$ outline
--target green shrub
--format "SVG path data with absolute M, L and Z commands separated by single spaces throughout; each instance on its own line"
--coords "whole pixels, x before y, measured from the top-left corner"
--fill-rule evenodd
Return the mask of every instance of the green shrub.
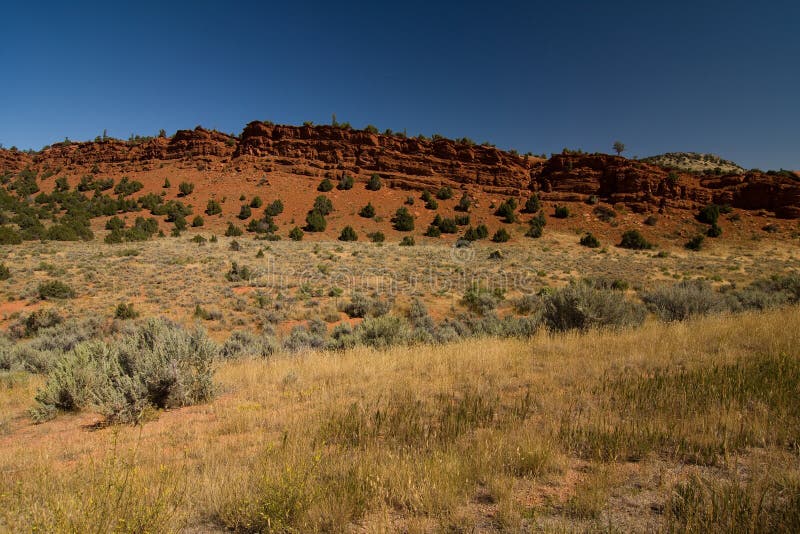
M 167 189 L 171 187 L 171 184 L 168 178 L 165 178 L 162 188 Z
M 623 235 L 619 247 L 629 249 L 639 250 L 652 249 L 653 245 L 644 238 L 641 233 L 636 230 L 627 230 Z
M 415 246 L 415 241 L 413 237 L 414 236 L 404 236 L 401 240 L 399 244 L 399 246 Z
M 252 275 L 251 271 L 248 267 L 244 265 L 240 265 L 234 261 L 231 265 L 230 269 L 226 275 L 226 279 L 230 282 L 237 282 L 246 281 L 250 279 Z
M 437 238 L 441 236 L 441 232 L 442 233 L 440 229 L 437 225 L 431 224 L 429 226 L 424 234 L 427 237 Z
M 115 318 L 123 320 L 131 319 L 135 319 L 140 315 L 136 312 L 132 303 L 121 303 L 116 307 L 115 314 Z
M 265 214 L 270 216 L 275 217 L 279 215 L 283 212 L 284 208 L 282 201 L 278 199 L 272 202 L 265 210 Z
M 600 243 L 596 236 L 591 233 L 586 233 L 580 240 L 580 245 L 590 248 L 598 248 L 600 245 Z
M 368 318 L 358 325 L 354 332 L 362 344 L 378 348 L 390 347 L 408 342 L 411 333 L 408 323 L 402 318 L 390 315 L 383 315 L 385 316 Z
M 210 216 L 217 215 L 222 213 L 222 208 L 220 204 L 215 199 L 210 199 L 207 204 L 206 208 L 205 213 Z
M 372 191 L 377 191 L 381 189 L 383 184 L 381 179 L 378 174 L 373 174 L 366 185 L 366 189 Z
M 568 218 L 570 213 L 568 207 L 566 206 L 560 205 L 556 205 L 554 213 L 554 217 L 561 219 L 563 219 Z
M 263 203 L 262 199 L 258 196 L 254 196 L 249 204 L 251 208 L 256 209 L 260 208 L 263 204 Z
M 375 210 L 371 203 L 368 203 L 367 205 L 362 208 L 359 212 L 359 216 L 370 219 L 374 217 L 375 215 Z
M 538 212 L 541 208 L 541 203 L 538 194 L 534 193 L 532 196 L 527 199 L 524 207 L 522 211 L 528 214 L 534 214 Z
M 69 285 L 57 280 L 46 282 L 44 282 L 39 285 L 38 290 L 39 297 L 43 300 L 71 299 L 75 297 L 75 292 Z
M 393 226 L 396 230 L 401 231 L 412 231 L 414 228 L 414 221 L 413 217 L 408 210 L 404 207 L 400 207 L 396 212 L 392 220 Z
M 138 181 L 132 181 L 127 177 L 123 177 L 120 181 L 114 188 L 114 193 L 122 197 L 128 196 L 133 194 L 143 189 L 143 184 Z
M 348 225 L 343 228 L 337 240 L 344 241 L 357 241 L 358 237 L 356 232 L 352 227 Z
M 322 192 L 328 192 L 332 190 L 334 186 L 333 185 L 331 181 L 327 178 L 326 178 L 317 186 L 317 191 Z
M 337 189 L 342 190 L 349 190 L 353 188 L 354 184 L 354 178 L 344 173 L 342 177 L 337 185 Z
M 4 225 L 0 225 L 0 245 L 7 245 L 22 244 L 22 236 L 13 228 L 9 226 Z
M 40 420 L 51 417 L 59 411 L 97 410 L 111 422 L 133 423 L 139 421 L 149 408 L 166 409 L 195 404 L 209 400 L 214 394 L 212 365 L 217 349 L 201 330 L 186 331 L 169 322 L 153 319 L 117 340 L 107 343 L 97 341 L 81 343 L 59 360 L 42 389 L 36 395 L 38 406 L 34 414 Z
M 460 212 L 468 212 L 471 206 L 472 202 L 470 198 L 466 192 L 464 192 L 461 197 L 458 203 L 454 209 Z
M 720 206 L 714 204 L 710 204 L 701 209 L 696 218 L 700 222 L 707 224 L 712 225 L 716 224 L 719 218 L 721 211 Z
M 367 234 L 367 237 L 374 243 L 381 243 L 385 241 L 385 236 L 382 232 L 378 231 L 375 232 Z
M 11 272 L 9 268 L 5 265 L 5 263 L 0 262 L 0 281 L 2 281 L 7 280 L 11 278 Z
M 714 238 L 718 237 L 722 235 L 722 230 L 720 226 L 718 224 L 714 223 L 708 228 L 707 233 L 706 235 L 709 237 Z
M 251 217 L 252 213 L 252 211 L 249 205 L 245 204 L 243 204 L 240 209 L 238 216 L 239 220 L 245 220 Z
M 184 181 L 179 184 L 179 195 L 177 196 L 184 197 L 190 195 L 194 190 L 194 184 L 189 182 Z
M 608 206 L 598 205 L 593 210 L 593 212 L 598 218 L 600 220 L 607 223 L 611 223 L 615 219 L 617 215 L 616 211 L 612 208 Z
M 327 223 L 323 214 L 317 209 L 312 209 L 308 214 L 306 218 L 306 230 L 310 232 L 322 232 L 326 229 Z
M 492 241 L 497 243 L 501 243 L 509 241 L 511 236 L 504 228 L 500 228 L 492 237 Z
M 698 251 L 702 249 L 703 244 L 705 237 L 702 235 L 697 235 L 690 239 L 684 246 L 689 250 Z
M 502 291 L 497 288 L 492 290 L 476 285 L 472 285 L 465 293 L 461 301 L 469 310 L 479 314 L 484 315 L 494 310 L 498 304 L 504 297 Z
M 297 226 L 295 226 L 289 233 L 289 237 L 294 241 L 300 241 L 303 239 L 304 233 L 302 229 Z
M 513 223 L 517 221 L 516 211 L 517 203 L 513 198 L 509 198 L 502 202 L 495 212 L 496 216 L 502 217 L 505 223 Z
M 443 186 L 438 190 L 436 194 L 436 198 L 440 200 L 447 200 L 453 198 L 453 193 L 452 189 L 448 186 Z
M 332 203 L 330 199 L 321 195 L 316 197 L 313 205 L 312 210 L 316 210 L 324 216 L 329 215 L 333 211 L 333 207 Z
M 622 292 L 601 290 L 597 289 L 586 283 L 581 282 L 560 289 L 545 297 L 543 314 L 543 318 L 549 329 L 554 331 L 581 330 L 586 330 L 597 327 L 613 327 L 638 326 L 643 322 L 646 314 L 644 308 L 640 305 L 627 301 Z
M 224 235 L 227 237 L 237 237 L 243 235 L 243 230 L 239 227 L 235 225 L 231 222 L 229 222 Z
M 204 226 L 204 219 L 199 215 L 198 215 L 193 218 L 192 223 L 192 227 L 196 227 L 195 228 Z

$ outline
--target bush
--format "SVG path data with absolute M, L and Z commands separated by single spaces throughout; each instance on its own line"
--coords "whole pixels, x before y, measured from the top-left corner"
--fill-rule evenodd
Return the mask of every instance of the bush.
M 322 232 L 326 229 L 327 223 L 323 214 L 317 209 L 312 209 L 308 214 L 306 218 L 306 230 L 310 232 Z
M 534 214 L 538 212 L 541 208 L 541 203 L 538 194 L 534 193 L 532 196 L 527 199 L 524 207 L 522 211 L 528 214 Z
M 439 227 L 433 224 L 429 225 L 429 226 L 424 234 L 427 237 L 437 238 L 441 236 L 441 231 Z
M 260 208 L 263 204 L 263 203 L 262 199 L 258 196 L 254 196 L 250 203 L 250 207 L 254 209 L 256 209 Z
M 713 238 L 714 238 L 718 237 L 722 235 L 722 230 L 720 226 L 715 223 L 711 225 L 707 231 L 707 236 Z
M 0 245 L 7 245 L 22 244 L 22 236 L 13 228 L 9 226 L 4 225 L 0 225 Z
M 369 181 L 366 185 L 366 189 L 372 191 L 379 191 L 382 187 L 382 180 L 378 174 L 372 174 Z
M 321 195 L 316 197 L 312 209 L 320 212 L 323 216 L 327 216 L 333 211 L 333 207 L 332 203 L 330 199 Z
M 414 236 L 404 236 L 401 240 L 399 244 L 399 246 L 415 246 L 415 241 L 413 237 Z
M 443 186 L 437 191 L 436 196 L 439 200 L 447 200 L 453 198 L 453 193 L 452 189 L 448 186 Z
M 658 222 L 658 218 L 654 215 L 650 215 L 643 221 L 645 225 L 651 226 L 655 226 Z
M 368 203 L 367 205 L 362 208 L 359 212 L 359 216 L 370 219 L 374 217 L 375 215 L 375 210 L 371 203 Z
M 559 205 L 555 207 L 554 216 L 554 217 L 562 219 L 568 218 L 569 216 L 569 210 L 567 206 L 566 206 Z
M 612 208 L 607 206 L 597 205 L 593 210 L 593 212 L 598 218 L 600 220 L 607 223 L 611 223 L 615 219 L 617 215 L 616 211 Z
M 652 249 L 653 245 L 644 238 L 641 233 L 636 230 L 628 230 L 623 235 L 619 247 L 629 249 L 639 250 Z
M 114 230 L 122 230 L 125 226 L 125 222 L 117 216 L 114 216 L 107 221 L 105 225 L 105 229 L 113 231 Z
M 697 235 L 689 240 L 684 246 L 689 250 L 698 251 L 702 249 L 703 243 L 705 239 L 703 235 Z
M 334 186 L 333 185 L 331 181 L 327 178 L 326 178 L 317 186 L 317 191 L 322 192 L 328 192 L 332 190 Z
M 229 222 L 224 235 L 228 237 L 237 237 L 243 235 L 243 230 L 239 227 L 235 225 L 231 222 Z
M 385 241 L 385 235 L 381 232 L 379 231 L 367 234 L 367 237 L 374 243 L 381 243 Z
M 265 209 L 265 214 L 270 216 L 275 217 L 279 215 L 283 212 L 284 208 L 282 201 L 278 199 L 274 201 L 269 205 Z
M 409 340 L 411 332 L 408 323 L 402 318 L 389 315 L 366 319 L 355 328 L 355 333 L 362 344 L 378 348 L 383 348 L 405 343 Z
M 492 311 L 496 308 L 499 301 L 503 299 L 503 292 L 497 289 L 493 291 L 473 284 L 465 293 L 462 299 L 462 303 L 472 311 L 481 315 L 484 315 Z
M 495 242 L 500 243 L 509 241 L 511 236 L 504 228 L 500 228 L 492 237 L 492 241 Z
M 245 220 L 251 217 L 252 213 L 252 211 L 248 204 L 243 204 L 237 217 L 241 220 Z
M 580 240 L 580 245 L 590 248 L 599 248 L 600 244 L 599 240 L 591 233 L 586 233 Z
M 199 215 L 198 215 L 193 218 L 192 223 L 192 227 L 202 227 L 204 224 L 204 219 Z
M 337 240 L 344 241 L 357 241 L 358 237 L 356 232 L 352 227 L 348 225 L 343 228 Z
M 513 223 L 517 220 L 515 211 L 517 206 L 516 202 L 513 198 L 509 198 L 502 203 L 498 208 L 495 213 L 496 216 L 502 217 L 505 223 Z
M 644 293 L 640 296 L 648 308 L 661 319 L 665 321 L 681 321 L 696 315 L 705 315 L 730 309 L 732 302 L 719 293 L 713 290 L 708 283 L 700 281 L 683 281 L 677 284 L 661 287 Z
M 248 266 L 242 265 L 241 266 L 236 262 L 232 262 L 231 268 L 226 275 L 226 279 L 230 282 L 235 282 L 246 281 L 250 279 L 252 274 Z
M 189 182 L 184 181 L 179 184 L 179 195 L 177 196 L 184 197 L 190 195 L 194 190 L 194 184 Z
M 138 317 L 138 312 L 136 312 L 132 303 L 120 303 L 117 307 L 115 311 L 115 318 L 123 320 L 130 319 L 134 319 Z
M 295 226 L 289 233 L 289 237 L 294 241 L 300 241 L 304 238 L 304 233 L 302 229 L 297 226 Z
M 224 359 L 232 359 L 244 356 L 263 358 L 267 358 L 276 352 L 278 348 L 276 341 L 271 336 L 257 336 L 248 331 L 234 331 L 219 349 L 219 356 Z
M 461 197 L 458 204 L 456 205 L 455 210 L 461 212 L 468 212 L 471 206 L 472 201 L 466 192 L 464 192 Z
M 205 213 L 210 216 L 217 215 L 222 213 L 222 209 L 220 204 L 216 200 L 210 199 L 207 204 L 206 208 Z
M 526 232 L 525 236 L 533 238 L 540 238 L 543 234 L 543 229 L 546 224 L 546 220 L 544 215 L 541 211 L 537 216 L 531 219 L 528 230 Z
M 354 184 L 354 178 L 346 174 L 344 174 L 337 185 L 337 189 L 342 190 L 349 190 L 353 188 Z
M 395 215 L 392 219 L 393 226 L 396 230 L 401 231 L 412 231 L 414 228 L 414 221 L 413 217 L 405 207 L 402 207 L 397 210 Z
M 39 285 L 38 290 L 39 297 L 43 300 L 64 299 L 71 299 L 75 297 L 75 292 L 69 285 L 57 280 L 46 282 L 44 282 Z
M 138 181 L 132 181 L 127 177 L 123 177 L 120 181 L 114 188 L 114 193 L 122 197 L 128 196 L 137 192 L 143 189 L 143 184 Z
M 2 281 L 7 280 L 11 278 L 11 272 L 9 268 L 4 264 L 6 263 L 0 263 L 0 281 Z
M 712 225 L 716 224 L 719 218 L 721 210 L 720 211 L 720 206 L 713 204 L 703 207 L 696 217 L 697 221 L 707 224 Z
M 209 400 L 214 394 L 212 365 L 217 349 L 201 330 L 186 331 L 172 323 L 154 319 L 130 332 L 117 341 L 107 343 L 96 341 L 81 343 L 58 362 L 44 386 L 36 395 L 38 405 L 34 415 L 40 420 L 51 417 L 58 411 L 77 411 L 89 408 L 96 409 L 110 421 L 127 423 L 139 421 L 149 408 L 167 409 L 195 404 Z
M 618 291 L 609 291 L 597 289 L 586 283 L 581 282 L 562 288 L 545 297 L 543 318 L 549 329 L 554 331 L 581 330 L 586 330 L 597 327 L 612 327 L 639 326 L 644 320 L 646 313 L 641 305 L 627 301 L 622 293 Z

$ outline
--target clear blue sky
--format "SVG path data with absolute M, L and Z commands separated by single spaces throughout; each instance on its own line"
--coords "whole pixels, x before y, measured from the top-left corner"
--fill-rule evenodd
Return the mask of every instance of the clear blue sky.
M 462 136 L 535 153 L 560 151 L 563 147 L 608 152 L 617 138 L 627 144 L 629 157 L 671 151 L 713 152 L 748 167 L 800 169 L 800 2 L 789 0 L 766 2 L 739 1 L 659 2 L 625 1 L 515 2 L 497 1 L 309 2 L 284 0 L 279 2 L 81 2 L 7 2 L 0 18 L 0 144 L 36 149 L 55 141 L 92 139 L 105 129 L 118 138 L 202 126 L 238 133 L 249 120 L 271 120 L 278 123 L 329 122 L 332 114 L 358 128 L 368 125 L 429 135 Z

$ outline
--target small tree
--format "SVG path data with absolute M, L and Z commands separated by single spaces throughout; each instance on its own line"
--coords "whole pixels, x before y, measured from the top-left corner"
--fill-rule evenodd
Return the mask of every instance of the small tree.
M 184 181 L 179 184 L 179 196 L 184 197 L 190 195 L 194 190 L 194 184 Z
M 580 240 L 580 245 L 590 248 L 598 248 L 600 245 L 600 243 L 596 236 L 591 233 L 586 233 Z
M 366 189 L 373 191 L 379 191 L 382 187 L 382 180 L 378 174 L 373 174 L 367 184 Z
M 296 226 L 290 231 L 289 236 L 293 241 L 300 241 L 303 239 L 304 233 L 302 229 L 297 226 Z
M 501 243 L 509 241 L 510 235 L 504 228 L 500 228 L 492 237 L 492 241 L 497 243 Z
M 541 208 L 541 203 L 538 194 L 534 193 L 531 197 L 528 198 L 525 204 L 523 211 L 524 213 L 533 214 L 537 213 Z
M 220 204 L 216 200 L 210 199 L 207 204 L 207 208 L 206 208 L 205 212 L 208 216 L 217 215 L 222 213 L 222 209 Z
M 343 190 L 351 190 L 354 184 L 354 179 L 350 175 L 344 174 L 343 175 L 338 184 L 336 189 Z
M 615 141 L 613 145 L 613 148 L 619 157 L 625 150 L 626 149 L 625 144 L 620 141 Z
M 343 228 L 338 239 L 341 241 L 357 241 L 358 239 L 357 233 L 355 231 L 352 227 L 348 225 Z
M 254 209 L 258 209 L 259 208 L 263 205 L 262 199 L 258 196 L 253 197 L 253 198 L 250 203 L 250 207 Z
M 333 185 L 331 181 L 327 178 L 325 178 L 318 186 L 317 190 L 321 192 L 328 192 L 332 190 L 333 189 Z
M 638 250 L 650 249 L 654 246 L 644 238 L 641 233 L 636 230 L 628 230 L 623 234 L 621 242 L 619 246 L 623 248 Z
M 306 230 L 312 232 L 322 232 L 326 229 L 327 223 L 324 216 L 321 212 L 316 209 L 312 209 L 308 214 L 306 218 Z
M 392 219 L 393 226 L 396 230 L 401 231 L 412 231 L 414 228 L 414 221 L 413 217 L 410 213 L 405 207 L 402 207 L 397 210 L 395 215 Z
M 375 210 L 371 203 L 368 203 L 367 205 L 362 208 L 359 212 L 359 216 L 366 218 L 373 218 L 375 215 Z
M 456 211 L 464 212 L 468 212 L 471 206 L 471 200 L 466 192 L 464 192 L 461 197 L 458 204 L 455 208 Z
M 333 210 L 333 206 L 331 200 L 324 196 L 320 195 L 321 196 L 316 197 L 312 210 L 319 211 L 323 216 L 327 216 Z
M 200 215 L 196 215 L 192 221 L 192 227 L 202 227 L 204 224 L 204 220 Z

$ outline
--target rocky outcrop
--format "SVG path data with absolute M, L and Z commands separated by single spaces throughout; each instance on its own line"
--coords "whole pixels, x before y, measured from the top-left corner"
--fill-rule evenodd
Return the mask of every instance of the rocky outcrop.
M 335 175 L 347 172 L 362 177 L 376 172 L 386 179 L 390 187 L 405 189 L 431 189 L 446 183 L 456 187 L 476 188 L 493 194 L 518 195 L 537 190 L 545 200 L 580 201 L 594 195 L 610 203 L 624 203 L 637 212 L 669 208 L 690 209 L 713 202 L 750 210 L 769 210 L 779 217 L 800 218 L 800 177 L 789 172 L 765 173 L 758 171 L 724 174 L 683 172 L 651 163 L 610 155 L 567 152 L 553 156 L 547 161 L 468 142 L 439 138 L 410 137 L 331 126 L 291 126 L 251 121 L 238 137 L 199 127 L 192 130 L 179 130 L 172 138 L 160 137 L 133 141 L 109 140 L 58 143 L 37 153 L 0 150 L 0 172 L 16 172 L 27 166 L 56 168 L 74 165 L 92 166 L 98 163 L 122 163 L 180 159 L 213 162 L 234 161 L 237 170 L 251 166 L 259 168 L 279 169 L 283 172 L 318 176 L 321 171 Z

